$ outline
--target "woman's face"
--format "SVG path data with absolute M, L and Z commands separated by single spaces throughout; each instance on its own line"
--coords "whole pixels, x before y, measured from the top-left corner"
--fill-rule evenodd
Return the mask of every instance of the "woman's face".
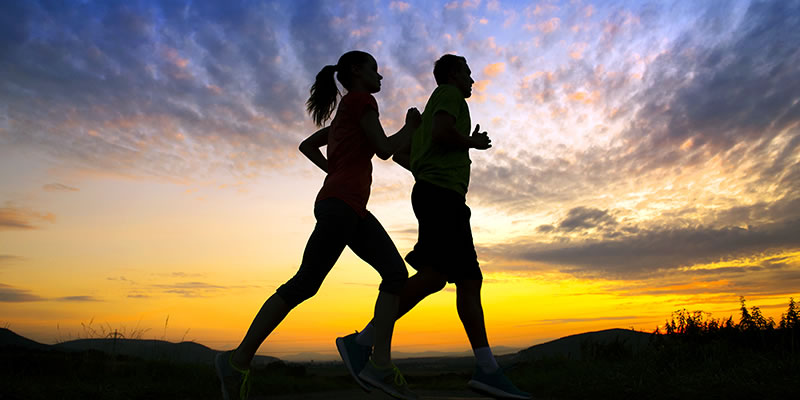
M 378 72 L 378 68 L 376 60 L 372 57 L 368 57 L 370 58 L 363 64 L 356 69 L 357 77 L 361 80 L 364 87 L 369 93 L 375 93 L 380 92 L 382 76 Z

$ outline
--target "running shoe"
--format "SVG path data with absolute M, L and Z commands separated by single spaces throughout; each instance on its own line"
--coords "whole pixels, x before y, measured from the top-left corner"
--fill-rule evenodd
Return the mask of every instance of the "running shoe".
M 420 398 L 409 389 L 406 381 L 399 369 L 393 364 L 389 367 L 385 368 L 378 368 L 371 359 L 360 372 L 359 378 L 371 385 L 383 391 L 387 394 L 395 398 L 405 400 L 416 400 Z
M 249 369 L 243 370 L 233 365 L 231 359 L 233 351 L 225 351 L 217 354 L 215 358 L 215 367 L 217 375 L 221 382 L 221 387 L 224 400 L 247 400 L 250 388 Z
M 371 346 L 365 346 L 357 343 L 356 339 L 358 332 L 342 337 L 336 338 L 336 345 L 339 353 L 347 369 L 352 376 L 363 390 L 367 392 L 371 392 L 371 387 L 358 377 L 369 360 L 372 350 Z
M 531 394 L 520 390 L 506 377 L 501 368 L 491 373 L 485 373 L 482 369 L 478 367 L 473 374 L 472 379 L 468 382 L 468 386 L 473 390 L 482 394 L 488 395 L 497 399 L 517 399 L 524 400 L 531 399 Z

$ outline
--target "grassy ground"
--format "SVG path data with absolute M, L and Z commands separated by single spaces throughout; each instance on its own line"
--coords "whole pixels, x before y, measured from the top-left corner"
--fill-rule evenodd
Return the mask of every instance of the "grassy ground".
M 516 365 L 506 372 L 521 388 L 535 394 L 536 399 L 742 399 L 800 398 L 800 364 L 797 357 L 778 348 L 748 345 L 728 340 L 689 341 L 663 337 L 644 350 L 634 353 L 621 343 L 594 345 L 589 343 L 584 350 L 590 356 L 577 360 L 557 357 L 530 361 Z M 219 399 L 218 384 L 212 365 L 180 364 L 167 361 L 150 361 L 124 356 L 113 356 L 95 351 L 70 352 L 5 348 L 0 353 L 0 399 Z M 355 385 L 342 367 L 334 364 L 294 364 L 274 363 L 254 370 L 252 392 L 257 396 L 296 394 L 299 399 L 306 392 L 341 392 L 355 389 Z M 413 389 L 426 392 L 462 390 L 471 373 L 469 369 L 438 374 L 434 371 L 418 370 L 408 363 L 403 369 Z

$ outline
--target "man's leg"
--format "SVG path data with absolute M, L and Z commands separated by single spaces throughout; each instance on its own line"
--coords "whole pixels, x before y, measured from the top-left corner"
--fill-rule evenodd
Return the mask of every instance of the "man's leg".
M 513 399 L 530 399 L 530 394 L 520 390 L 507 378 L 499 367 L 488 344 L 480 293 L 482 281 L 478 279 L 456 281 L 457 293 L 457 310 L 474 352 L 476 359 L 477 367 L 472 378 L 468 383 L 469 387 L 482 393 L 497 397 Z
M 400 318 L 416 306 L 421 301 L 429 295 L 437 292 L 443 289 L 447 283 L 444 275 L 431 269 L 425 269 L 408 278 L 404 287 L 400 294 L 398 312 L 397 310 L 396 319 Z M 359 333 L 356 340 L 360 345 L 367 346 L 373 346 L 375 343 L 375 322 L 371 320 Z
M 400 295 L 400 300 L 397 317 L 398 319 L 415 307 L 419 302 L 429 295 L 440 291 L 445 287 L 447 282 L 445 275 L 432 269 L 428 268 L 418 272 L 408 279 Z
M 456 282 L 457 296 L 457 308 L 458 314 L 473 349 L 484 347 L 488 347 L 488 341 L 485 326 L 484 316 L 481 301 L 481 293 L 482 280 L 464 280 Z

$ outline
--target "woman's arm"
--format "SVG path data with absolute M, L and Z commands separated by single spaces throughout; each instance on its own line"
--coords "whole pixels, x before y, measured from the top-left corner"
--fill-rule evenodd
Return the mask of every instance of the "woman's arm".
M 419 112 L 415 107 L 408 110 L 406 117 L 406 122 L 400 130 L 390 137 L 386 137 L 375 110 L 371 109 L 367 109 L 361 119 L 360 124 L 377 155 L 381 159 L 386 160 L 406 144 L 410 141 L 411 134 L 417 128 L 421 122 L 421 117 Z
M 407 170 L 411 171 L 410 164 L 410 160 L 411 140 L 407 140 L 405 144 L 400 147 L 393 155 L 392 160 Z
M 327 173 L 328 171 L 328 161 L 319 149 L 328 144 L 329 125 L 317 131 L 300 143 L 299 149 L 308 159 L 321 169 Z

